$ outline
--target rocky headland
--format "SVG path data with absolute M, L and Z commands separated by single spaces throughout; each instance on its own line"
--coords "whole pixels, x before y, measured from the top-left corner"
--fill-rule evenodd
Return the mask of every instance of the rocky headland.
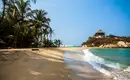
M 98 32 L 96 32 L 93 36 L 88 38 L 88 40 L 82 43 L 82 46 L 93 47 L 108 48 L 130 48 L 130 37 L 128 36 L 116 36 L 111 34 L 109 35 L 105 35 L 105 32 L 101 31 L 103 30 L 98 30 Z

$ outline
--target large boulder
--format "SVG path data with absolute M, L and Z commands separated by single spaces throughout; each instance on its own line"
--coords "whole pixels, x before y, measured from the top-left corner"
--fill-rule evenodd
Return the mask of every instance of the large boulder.
M 116 44 L 120 47 L 128 47 L 128 46 L 124 41 L 120 41 Z
M 130 42 L 126 42 L 126 44 L 129 48 L 130 46 Z

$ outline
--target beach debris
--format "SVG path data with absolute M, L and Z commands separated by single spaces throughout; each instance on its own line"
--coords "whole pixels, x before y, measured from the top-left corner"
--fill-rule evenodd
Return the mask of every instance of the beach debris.
M 39 51 L 39 49 L 35 48 L 33 49 L 31 50 L 33 51 Z

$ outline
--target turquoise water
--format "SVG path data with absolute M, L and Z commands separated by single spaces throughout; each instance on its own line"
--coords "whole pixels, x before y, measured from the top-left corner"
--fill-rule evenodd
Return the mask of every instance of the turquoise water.
M 99 71 L 106 75 L 111 76 L 112 76 L 116 79 L 114 80 L 130 80 L 130 49 L 119 48 L 113 49 L 108 49 L 98 48 L 94 48 L 96 49 L 83 50 L 85 54 L 84 60 L 89 63 L 89 64 L 93 66 L 93 68 L 94 68 Z
M 123 65 L 130 66 L 130 49 L 125 49 L 121 48 L 123 49 L 120 48 L 118 49 L 90 49 L 90 50 L 93 54 L 102 58 L 106 60 L 121 64 Z

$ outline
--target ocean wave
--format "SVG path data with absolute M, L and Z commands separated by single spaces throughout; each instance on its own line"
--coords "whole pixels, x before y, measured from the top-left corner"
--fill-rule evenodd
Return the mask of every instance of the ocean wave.
M 83 50 L 84 54 L 85 52 L 84 61 L 87 61 L 90 65 L 94 66 L 92 67 L 104 74 L 108 76 L 113 76 L 115 80 L 130 80 L 129 78 L 130 76 L 130 67 L 126 67 L 125 65 L 118 63 L 117 63 L 110 61 L 104 59 L 100 57 L 95 55 L 90 51 L 88 50 L 90 49 Z M 126 72 L 127 70 L 127 74 Z

